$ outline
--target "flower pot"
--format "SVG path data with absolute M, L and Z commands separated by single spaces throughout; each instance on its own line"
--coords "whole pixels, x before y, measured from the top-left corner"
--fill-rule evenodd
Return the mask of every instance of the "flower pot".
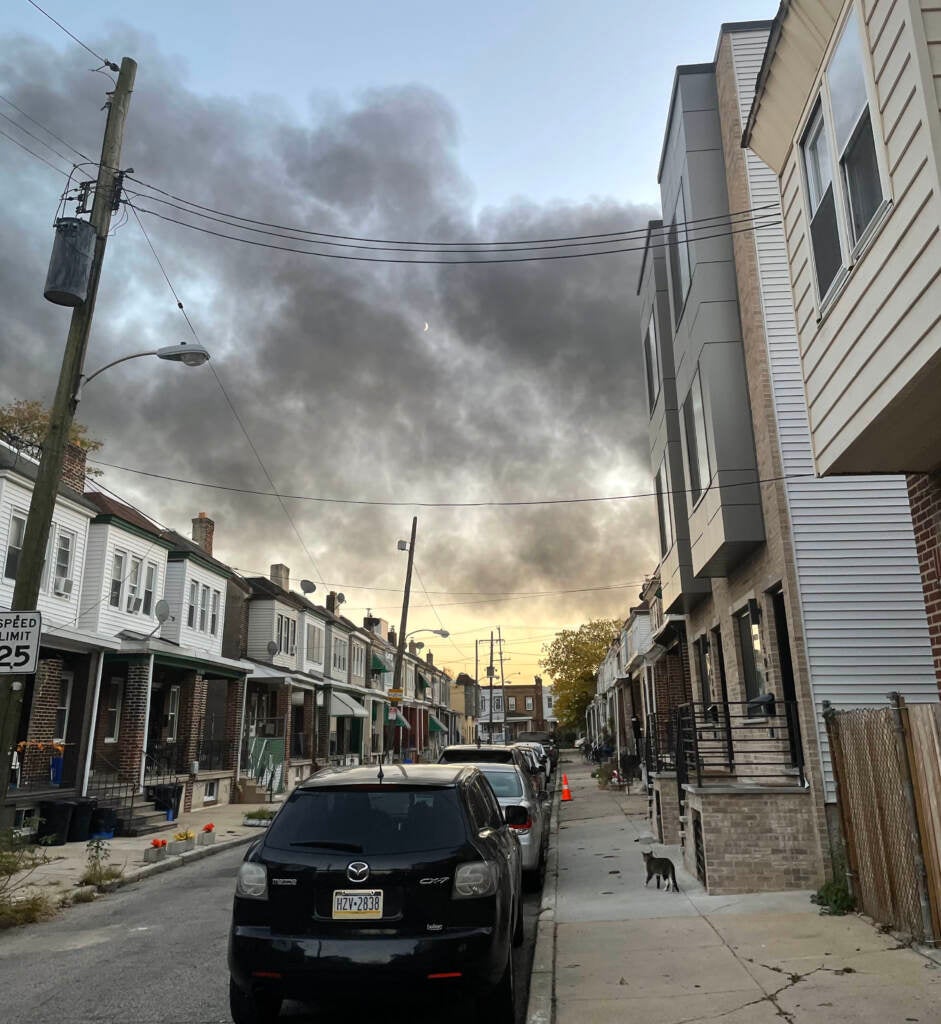
M 214 844 L 216 839 L 216 835 L 214 831 L 212 832 L 201 832 L 197 834 L 196 841 L 197 846 L 209 846 Z
M 193 849 L 195 845 L 195 839 L 187 839 L 185 840 L 174 840 L 170 849 L 173 854 L 181 854 L 189 851 Z
M 152 846 L 144 850 L 144 859 L 145 863 L 156 863 L 165 859 L 167 852 L 167 847 L 154 847 Z

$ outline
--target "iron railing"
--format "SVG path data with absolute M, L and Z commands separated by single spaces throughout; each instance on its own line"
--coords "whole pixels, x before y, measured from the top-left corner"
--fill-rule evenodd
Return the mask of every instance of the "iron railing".
M 674 714 L 675 756 L 678 783 L 695 781 L 699 786 L 713 782 L 717 783 L 732 778 L 744 778 L 761 783 L 805 786 L 804 763 L 796 703 L 766 699 L 761 702 L 738 702 L 688 703 L 677 708 Z
M 30 793 L 71 788 L 75 787 L 78 771 L 78 759 L 73 744 L 53 745 L 52 741 L 24 741 L 13 748 L 10 762 L 9 793 Z M 63 749 L 70 746 L 74 749 Z
M 197 759 L 200 771 L 220 771 L 234 766 L 233 749 L 233 744 L 225 739 L 218 739 L 202 738 L 199 745 Z
M 123 775 L 119 767 L 101 756 L 96 754 L 94 772 L 88 777 L 87 796 L 97 800 L 98 806 L 112 809 L 118 822 L 128 821 L 132 818 L 134 798 L 139 793 L 139 782 L 138 778 L 130 779 Z

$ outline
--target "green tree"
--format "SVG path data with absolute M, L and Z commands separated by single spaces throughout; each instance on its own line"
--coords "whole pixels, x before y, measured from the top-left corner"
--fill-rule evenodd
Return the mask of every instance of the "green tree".
M 618 634 L 619 622 L 613 619 L 594 619 L 573 630 L 563 630 L 549 643 L 544 646 L 540 665 L 551 678 L 555 697 L 554 708 L 562 726 L 578 728 L 584 721 L 586 708 L 596 691 L 595 676 L 613 638 Z
M 48 430 L 50 411 L 38 400 L 17 400 L 0 407 L 0 437 L 17 447 L 38 458 Z M 87 428 L 81 423 L 73 422 L 70 433 L 70 442 L 90 453 L 94 453 L 102 448 L 102 442 L 87 435 Z M 88 475 L 93 476 L 101 475 L 101 470 L 87 469 Z

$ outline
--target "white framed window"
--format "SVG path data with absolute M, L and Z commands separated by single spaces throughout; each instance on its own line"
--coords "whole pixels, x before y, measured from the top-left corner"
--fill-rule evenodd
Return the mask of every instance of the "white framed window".
M 533 697 L 527 695 L 524 699 L 526 711 L 532 711 L 534 708 L 534 704 Z
M 198 592 L 198 585 L 195 581 L 191 581 L 188 590 L 187 613 L 187 626 L 191 628 L 195 628 L 197 620 Z
M 695 504 L 709 484 L 711 477 L 711 472 L 707 444 L 704 407 L 700 374 L 697 370 L 682 409 L 683 438 L 685 450 L 691 503 Z
M 60 676 L 56 712 L 56 719 L 54 731 L 54 742 L 62 743 L 66 742 L 73 683 L 73 673 L 69 671 L 63 671 Z
M 144 576 L 144 584 L 142 604 L 142 611 L 144 615 L 151 616 L 153 610 L 157 573 L 157 568 L 156 564 L 148 561 Z
M 359 677 L 365 675 L 365 648 L 355 643 L 352 647 L 352 673 Z
M 218 631 L 219 617 L 221 601 L 221 592 L 218 590 L 213 590 L 211 600 L 210 623 L 210 627 L 209 631 L 212 636 L 216 636 Z
M 657 506 L 661 557 L 665 556 L 673 546 L 674 540 L 674 527 L 671 489 L 667 455 L 666 451 L 655 479 L 655 487 L 657 499 Z
M 217 780 L 207 780 L 204 785 L 204 791 L 203 804 L 217 802 L 218 792 L 218 784 Z
M 279 653 L 289 655 L 293 655 L 296 650 L 296 621 L 288 616 L 278 613 L 276 620 L 277 641 Z
M 56 533 L 53 588 L 54 593 L 69 599 L 72 588 L 72 581 L 71 576 L 76 536 L 74 532 L 58 527 Z
M 348 642 L 346 637 L 339 636 L 333 638 L 332 663 L 334 669 L 343 672 L 347 671 L 348 663 Z
M 120 609 L 127 563 L 127 553 L 116 549 L 113 554 L 109 599 L 110 606 Z
M 678 193 L 668 234 L 668 248 L 673 300 L 674 324 L 678 324 L 683 311 L 691 282 L 692 271 L 690 253 L 687 239 L 688 233 L 683 180 L 680 179 Z
M 655 317 L 656 313 L 655 308 L 651 313 L 644 342 L 644 348 L 648 402 L 649 411 L 651 415 L 660 393 L 661 383 L 661 374 L 659 352 Z
M 210 589 L 209 585 L 201 585 L 199 612 L 199 624 L 198 628 L 200 632 L 207 633 L 209 611 Z
M 8 532 L 4 576 L 10 579 L 15 579 L 22 549 L 26 525 L 26 514 L 14 511 L 11 515 L 10 526 Z
M 169 687 L 167 699 L 167 709 L 165 715 L 166 740 L 169 742 L 176 742 L 178 734 L 178 730 L 180 703 L 180 695 L 181 689 L 178 685 Z
M 140 596 L 142 577 L 143 562 L 141 558 L 136 556 L 131 556 L 129 570 L 126 583 L 126 610 L 130 613 L 136 613 L 141 610 L 142 600 Z
M 547 709 L 551 711 L 553 706 L 553 698 L 550 694 L 546 698 L 547 705 Z
M 321 663 L 323 662 L 324 648 L 324 629 L 315 624 L 308 623 L 306 627 L 306 638 L 307 660 Z
M 109 682 L 106 696 L 105 719 L 105 730 L 104 743 L 114 743 L 118 741 L 120 733 L 120 721 L 123 698 L 124 680 L 120 678 L 112 678 Z
M 823 303 L 851 265 L 888 194 L 874 134 L 861 25 L 855 4 L 851 9 L 823 75 L 819 98 L 809 118 L 801 140 L 802 169 L 818 300 Z

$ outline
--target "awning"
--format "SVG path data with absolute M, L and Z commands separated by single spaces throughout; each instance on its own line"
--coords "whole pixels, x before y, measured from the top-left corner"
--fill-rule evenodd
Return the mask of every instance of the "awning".
M 422 689 L 426 689 L 429 685 L 428 679 L 422 674 L 418 672 L 417 677 L 418 684 Z
M 334 691 L 330 697 L 330 705 L 329 712 L 331 717 L 346 717 L 367 718 L 367 713 L 364 707 L 348 696 L 340 692 Z
M 430 732 L 442 732 L 446 733 L 448 731 L 446 726 L 433 714 L 429 712 L 429 726 Z
M 393 670 L 391 666 L 381 657 L 377 653 L 373 652 L 371 658 L 371 668 L 373 672 L 389 672 Z
M 386 705 L 386 709 L 385 720 L 387 724 L 400 728 L 410 729 L 409 723 L 397 708 Z

